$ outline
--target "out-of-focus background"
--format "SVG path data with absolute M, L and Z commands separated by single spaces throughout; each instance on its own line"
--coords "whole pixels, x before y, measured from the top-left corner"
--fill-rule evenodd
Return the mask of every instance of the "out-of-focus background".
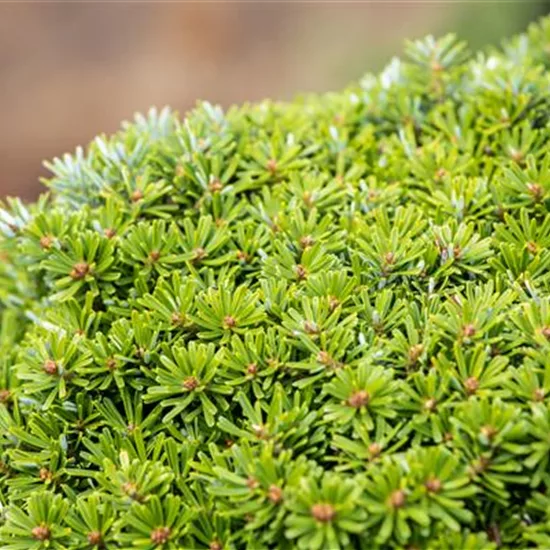
M 455 31 L 474 49 L 524 29 L 528 23 L 549 11 L 550 1 L 479 2 L 342 2 L 228 2 L 136 3 L 95 3 L 74 1 L 70 3 L 0 3 L 0 196 L 18 195 L 31 200 L 42 190 L 37 178 L 46 174 L 41 162 L 87 143 L 98 133 L 116 131 L 122 119 L 130 119 L 135 111 L 145 111 L 152 105 L 171 105 L 182 114 L 200 99 L 226 104 L 266 98 L 287 99 L 301 92 L 337 90 L 369 71 L 378 71 L 393 55 L 400 54 L 404 39 Z

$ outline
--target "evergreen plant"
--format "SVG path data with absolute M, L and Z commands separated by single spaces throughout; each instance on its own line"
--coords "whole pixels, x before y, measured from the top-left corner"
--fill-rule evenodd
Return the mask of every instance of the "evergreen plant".
M 181 121 L 166 109 L 139 116 L 112 137 L 99 136 L 88 147 L 50 162 L 49 191 L 30 206 L 11 198 L 0 209 L 0 545 L 5 550 L 80 549 L 363 549 L 468 549 L 550 547 L 550 18 L 496 49 L 472 56 L 454 36 L 408 43 L 405 62 L 395 58 L 378 77 L 370 75 L 342 92 L 222 109 L 203 102 Z

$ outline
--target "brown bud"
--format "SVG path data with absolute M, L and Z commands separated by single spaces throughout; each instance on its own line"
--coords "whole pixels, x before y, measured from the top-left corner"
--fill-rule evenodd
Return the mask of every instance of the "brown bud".
M 238 261 L 246 263 L 250 260 L 249 255 L 245 252 L 241 250 L 239 250 L 236 252 L 236 256 L 238 260 Z
M 415 364 L 418 361 L 424 350 L 424 348 L 423 344 L 416 344 L 410 347 L 408 354 L 409 361 L 411 364 Z
M 425 486 L 428 492 L 433 493 L 438 493 L 441 491 L 442 487 L 442 483 L 439 479 L 435 477 L 431 477 L 425 482 Z
M 269 159 L 266 164 L 266 169 L 272 174 L 270 175 L 274 175 L 277 170 L 277 163 L 275 159 Z
M 445 168 L 441 167 L 436 171 L 435 176 L 436 179 L 441 179 L 447 175 L 447 171 Z
M 142 199 L 144 195 L 143 195 L 142 191 L 138 189 L 138 190 L 133 191 L 130 196 L 131 201 L 133 202 L 137 202 Z
M 193 376 L 189 376 L 184 380 L 182 385 L 186 390 L 191 391 L 195 390 L 198 386 L 199 382 L 197 378 Z
M 103 543 L 102 533 L 99 531 L 90 531 L 87 536 L 87 541 L 93 546 L 97 546 Z
M 170 319 L 173 326 L 179 326 L 183 324 L 184 320 L 184 316 L 182 315 L 178 312 L 173 312 Z
M 529 241 L 526 245 L 527 250 L 532 254 L 535 255 L 538 251 L 538 247 L 537 243 L 533 242 L 534 241 Z
M 393 508 L 400 508 L 404 506 L 406 502 L 406 493 L 402 490 L 395 490 L 390 496 L 388 501 L 389 505 Z
M 464 382 L 464 387 L 466 391 L 469 395 L 471 395 L 475 394 L 479 387 L 479 382 L 477 378 L 475 377 L 468 377 Z
M 306 320 L 303 324 L 304 331 L 308 334 L 313 335 L 317 334 L 320 332 L 318 327 L 316 323 L 312 321 Z
M 39 472 L 39 479 L 44 482 L 48 482 L 52 480 L 53 479 L 53 475 L 51 471 L 44 467 L 42 467 Z
M 44 362 L 42 369 L 43 368 L 44 372 L 48 374 L 49 375 L 56 375 L 58 372 L 58 367 L 57 363 L 53 360 L 49 359 Z
M 313 246 L 314 242 L 315 242 L 312 236 L 311 235 L 307 235 L 300 238 L 300 246 L 304 249 Z
M 167 527 L 161 527 L 154 529 L 151 533 L 150 538 L 152 543 L 159 545 L 164 544 L 169 540 L 171 533 L 171 529 Z
M 383 257 L 383 263 L 389 266 L 394 264 L 396 259 L 395 254 L 392 252 L 387 252 Z
M 253 477 L 251 476 L 247 479 L 246 483 L 247 487 L 251 490 L 255 490 L 259 485 L 259 482 Z
M 221 191 L 223 189 L 223 185 L 220 180 L 216 178 L 212 180 L 208 186 L 209 191 L 213 193 L 217 193 Z
M 111 372 L 115 370 L 117 367 L 117 360 L 112 357 L 111 357 L 106 360 L 105 365 L 106 369 Z
M 256 363 L 251 363 L 247 366 L 246 371 L 248 375 L 254 376 L 257 374 L 258 370 Z
M 51 535 L 51 531 L 45 523 L 43 523 L 38 526 L 34 527 L 31 532 L 33 538 L 40 541 L 45 541 L 50 539 Z
M 340 305 L 340 300 L 334 296 L 330 296 L 329 299 L 329 308 L 332 312 L 333 311 Z
M 308 278 L 308 271 L 303 265 L 299 264 L 295 267 L 295 270 L 296 276 L 298 280 L 304 280 Z
M 545 397 L 545 390 L 542 388 L 536 388 L 533 392 L 533 400 L 537 402 L 543 401 Z M 1 402 L 1 397 L 0 400 Z
M 267 440 L 269 436 L 268 432 L 266 428 L 263 424 L 254 424 L 253 426 L 252 424 L 252 429 L 256 437 L 261 440 Z
M 325 523 L 331 522 L 336 516 L 336 511 L 332 505 L 327 503 L 319 503 L 313 505 L 310 510 L 311 514 L 317 521 Z
M 368 451 L 371 458 L 375 458 L 379 456 L 380 455 L 382 451 L 382 447 L 379 443 L 373 442 L 368 446 Z
M 70 273 L 70 277 L 74 280 L 80 280 L 84 278 L 89 274 L 90 268 L 89 264 L 85 262 L 79 262 L 74 264 L 71 272 Z
M 53 244 L 54 240 L 51 236 L 43 235 L 40 239 L 39 243 L 41 248 L 45 250 L 46 250 L 50 249 Z
M 227 315 L 226 317 L 225 315 L 223 322 L 225 330 L 226 329 L 232 329 L 236 326 L 237 322 L 235 318 L 231 315 Z
M 277 504 L 282 501 L 283 495 L 283 490 L 279 487 L 276 485 L 271 485 L 269 488 L 268 493 L 268 497 L 271 502 L 275 504 Z
M 368 392 L 364 390 L 360 390 L 355 392 L 348 398 L 347 403 L 351 407 L 358 409 L 369 404 L 370 396 Z
M 161 257 L 161 253 L 159 251 L 155 250 L 151 252 L 150 251 L 149 258 L 152 263 L 153 263 L 157 262 L 160 258 Z
M 112 228 L 107 228 L 105 229 L 104 230 L 104 236 L 109 239 L 111 239 L 115 237 L 116 235 L 116 230 Z
M 541 333 L 546 339 L 550 340 L 550 326 L 546 326 L 541 329 Z
M 510 156 L 513 161 L 517 163 L 521 163 L 522 162 L 524 158 L 524 154 L 520 151 L 516 149 L 512 148 L 511 148 L 509 152 L 510 152 Z M 510 122 L 509 121 L 506 117 L 506 122 Z
M 540 184 L 536 183 L 528 183 L 527 186 L 528 191 L 532 196 L 534 201 L 538 202 L 541 200 L 544 194 L 544 190 L 542 186 Z
M 307 191 L 305 191 L 302 196 L 302 199 L 306 206 L 309 208 L 313 207 L 315 201 L 314 197 L 311 192 Z
M 372 202 L 376 200 L 378 196 L 378 194 L 377 190 L 373 189 L 369 189 L 368 193 L 367 194 L 367 199 Z
M 437 400 L 434 398 L 428 398 L 424 403 L 424 409 L 430 413 L 435 411 L 437 407 Z
M 217 540 L 215 540 L 211 542 L 209 546 L 209 550 L 223 550 L 223 546 L 221 542 Z
M 476 329 L 474 325 L 472 324 L 465 324 L 462 329 L 462 333 L 465 338 L 469 338 L 473 337 L 476 333 Z
M 199 262 L 201 261 L 208 256 L 207 252 L 204 248 L 200 247 L 199 247 L 193 250 L 193 256 L 192 261 L 195 262 Z
M 134 499 L 138 496 L 137 485 L 134 483 L 129 481 L 122 484 L 121 488 L 124 493 Z
M 485 425 L 480 428 L 480 433 L 490 441 L 496 436 L 498 432 L 497 429 L 490 425 Z
M 484 457 L 480 457 L 479 459 L 473 461 L 471 465 L 468 470 L 470 476 L 475 476 L 480 474 L 484 472 L 490 463 L 488 459 Z
M 10 390 L 6 389 L 1 389 L 0 392 L 0 403 L 6 404 L 11 398 L 11 394 Z

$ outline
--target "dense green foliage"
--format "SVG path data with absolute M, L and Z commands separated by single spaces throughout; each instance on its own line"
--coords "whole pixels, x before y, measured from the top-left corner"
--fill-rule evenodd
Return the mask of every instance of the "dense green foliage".
M 113 137 L 98 137 L 87 149 L 51 162 L 50 192 L 31 206 L 12 199 L 0 210 L 1 249 L 0 282 L 0 544 L 3 549 L 86 548 L 324 549 L 550 547 L 550 153 L 550 20 L 545 20 L 495 52 L 473 56 L 453 37 L 409 43 L 406 63 L 394 59 L 379 77 L 370 76 L 343 92 L 282 103 L 264 102 L 227 111 L 202 103 L 181 122 L 166 110 L 138 118 Z

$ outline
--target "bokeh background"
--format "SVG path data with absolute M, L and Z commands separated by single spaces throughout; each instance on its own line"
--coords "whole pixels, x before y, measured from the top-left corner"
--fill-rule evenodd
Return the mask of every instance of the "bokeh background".
M 131 118 L 136 111 L 144 112 L 152 105 L 169 105 L 183 114 L 201 98 L 224 105 L 267 97 L 284 100 L 301 92 L 333 90 L 361 77 L 367 71 L 378 71 L 393 55 L 400 54 L 405 38 L 417 38 L 429 33 L 439 35 L 454 30 L 474 48 L 497 43 L 505 36 L 522 30 L 532 21 L 550 11 L 550 2 L 525 0 L 511 1 L 472 0 L 448 2 L 389 1 L 275 2 L 188 1 L 179 3 L 83 2 L 24 3 L 1 0 L 0 13 L 0 196 L 18 195 L 31 200 L 42 190 L 39 178 L 47 174 L 41 161 L 86 144 L 98 133 L 115 131 L 122 120 Z

